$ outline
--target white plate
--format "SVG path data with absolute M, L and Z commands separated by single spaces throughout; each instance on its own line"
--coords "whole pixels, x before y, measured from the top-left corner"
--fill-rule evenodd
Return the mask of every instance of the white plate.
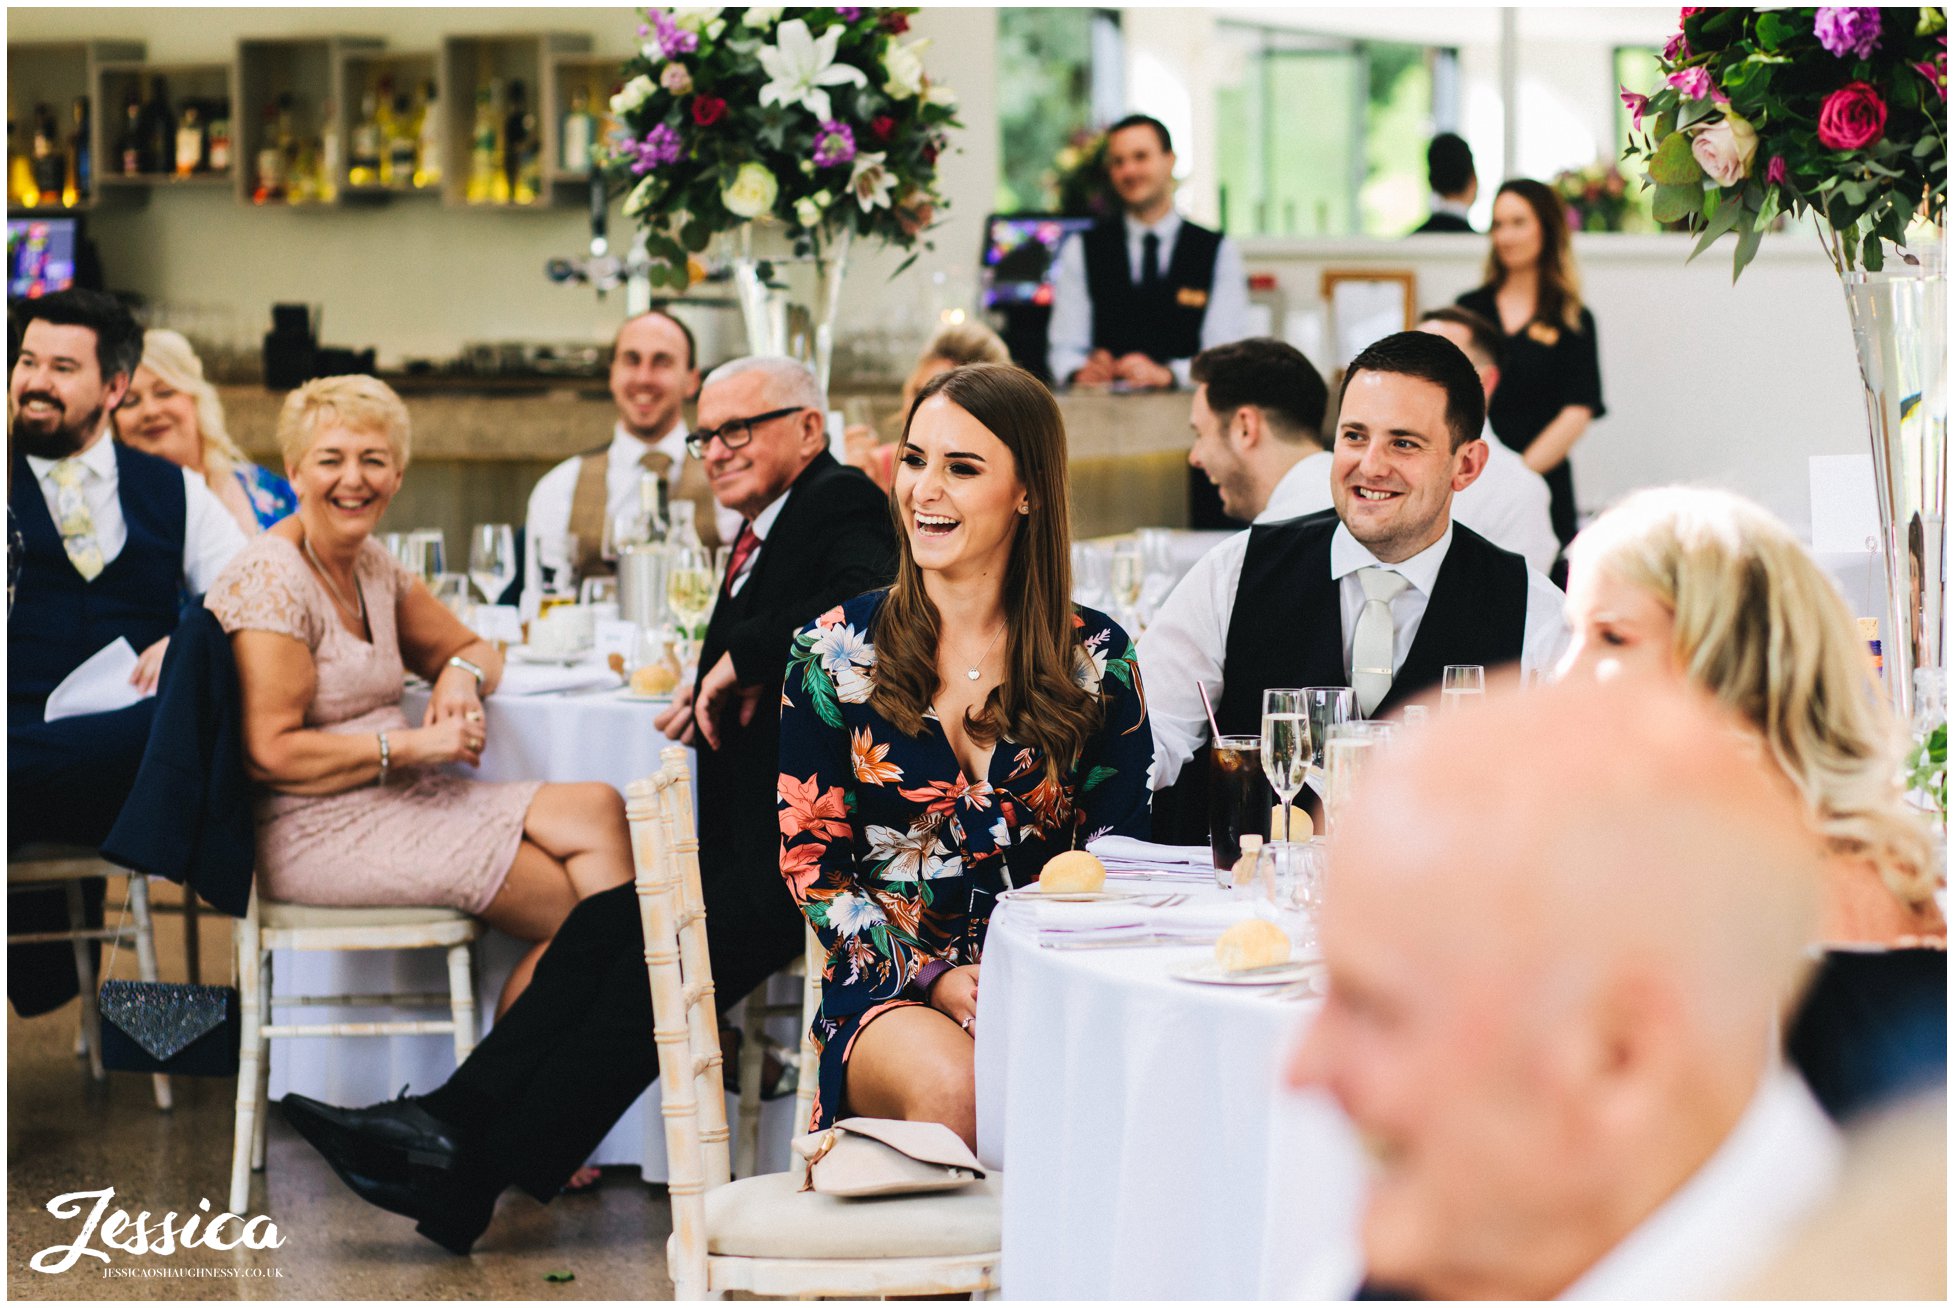
M 1001 900 L 1020 900 L 1043 903 L 1090 903 L 1113 902 L 1137 897 L 1138 892 L 1125 890 L 1104 890 L 1096 892 L 1046 892 L 1034 884 L 1007 889 L 997 897 Z
M 587 661 L 589 654 L 588 650 L 568 655 L 556 655 L 546 654 L 526 646 L 511 646 L 507 651 L 507 658 L 520 663 L 566 667 L 579 665 Z
M 659 694 L 643 694 L 632 691 L 627 688 L 619 691 L 615 694 L 615 698 L 621 701 L 637 702 L 667 705 L 673 703 L 674 695 L 670 692 Z
M 1213 960 L 1169 973 L 1175 979 L 1205 984 L 1252 987 L 1261 986 L 1290 985 L 1309 978 L 1321 968 L 1319 963 L 1309 959 L 1301 959 L 1264 970 L 1260 969 L 1246 973 L 1232 973 L 1222 970 L 1219 964 Z

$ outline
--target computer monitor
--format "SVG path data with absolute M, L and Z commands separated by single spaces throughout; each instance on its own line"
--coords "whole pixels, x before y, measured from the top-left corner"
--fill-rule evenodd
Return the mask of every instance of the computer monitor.
M 8 296 L 10 300 L 32 298 L 71 288 L 75 285 L 79 247 L 79 219 L 74 216 L 50 216 L 43 217 L 9 217 L 8 222 Z
M 991 308 L 1021 305 L 1051 305 L 1056 256 L 1064 238 L 1093 226 L 1093 218 L 1034 213 L 1030 214 L 992 214 L 987 220 L 983 261 L 985 282 L 984 305 Z

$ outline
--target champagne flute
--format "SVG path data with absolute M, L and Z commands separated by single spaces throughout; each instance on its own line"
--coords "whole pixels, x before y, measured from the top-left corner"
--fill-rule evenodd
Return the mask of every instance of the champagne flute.
M 469 577 L 481 593 L 485 603 L 495 605 L 516 575 L 514 532 L 510 524 L 485 523 L 475 526 L 471 539 Z
M 1484 679 L 1485 671 L 1482 665 L 1446 665 L 1443 670 L 1441 689 L 1441 710 L 1448 710 L 1468 706 L 1483 698 L 1485 687 Z
M 1334 840 L 1348 801 L 1362 772 L 1379 746 L 1389 741 L 1395 733 L 1395 724 L 1371 721 L 1348 721 L 1331 727 L 1325 747 L 1324 808 L 1328 833 Z
M 1312 757 L 1310 723 L 1305 689 L 1268 689 L 1264 692 L 1261 742 L 1263 771 L 1283 805 L 1283 828 L 1279 838 L 1287 839 L 1292 828 L 1294 799 L 1303 786 Z
M 1115 543 L 1111 558 L 1110 581 L 1112 597 L 1125 614 L 1132 614 L 1141 598 L 1145 576 L 1143 555 L 1137 541 L 1128 540 Z
M 1355 692 L 1348 686 L 1309 687 L 1302 692 L 1306 698 L 1309 717 L 1309 737 L 1313 748 L 1312 765 L 1320 770 L 1324 766 L 1325 746 L 1330 729 L 1334 726 L 1354 719 L 1356 715 Z
M 712 605 L 715 589 L 712 556 L 703 546 L 681 544 L 672 548 L 667 576 L 667 602 L 680 624 L 680 659 L 682 668 L 691 661 L 694 630 Z

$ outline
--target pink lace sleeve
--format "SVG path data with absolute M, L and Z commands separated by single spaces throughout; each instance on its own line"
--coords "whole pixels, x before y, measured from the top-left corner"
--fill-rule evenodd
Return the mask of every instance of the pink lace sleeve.
M 216 616 L 228 634 L 243 630 L 266 631 L 291 636 L 316 649 L 322 635 L 315 612 L 305 603 L 294 572 L 297 556 L 274 537 L 262 536 L 229 564 L 208 593 L 204 604 Z

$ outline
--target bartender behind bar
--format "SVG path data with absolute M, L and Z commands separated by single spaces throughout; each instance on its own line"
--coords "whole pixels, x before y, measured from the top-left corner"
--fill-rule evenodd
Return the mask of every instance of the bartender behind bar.
M 1062 384 L 1139 390 L 1187 387 L 1190 362 L 1201 350 L 1250 335 L 1246 278 L 1238 247 L 1219 233 L 1185 220 L 1174 210 L 1174 154 L 1168 129 L 1153 117 L 1135 113 L 1110 128 L 1106 156 L 1109 179 L 1125 210 L 1121 218 L 1103 220 L 1062 247 L 1055 281 L 1049 352 L 1050 375 Z M 1190 479 L 1190 525 L 1198 528 L 1231 526 L 1205 477 Z

